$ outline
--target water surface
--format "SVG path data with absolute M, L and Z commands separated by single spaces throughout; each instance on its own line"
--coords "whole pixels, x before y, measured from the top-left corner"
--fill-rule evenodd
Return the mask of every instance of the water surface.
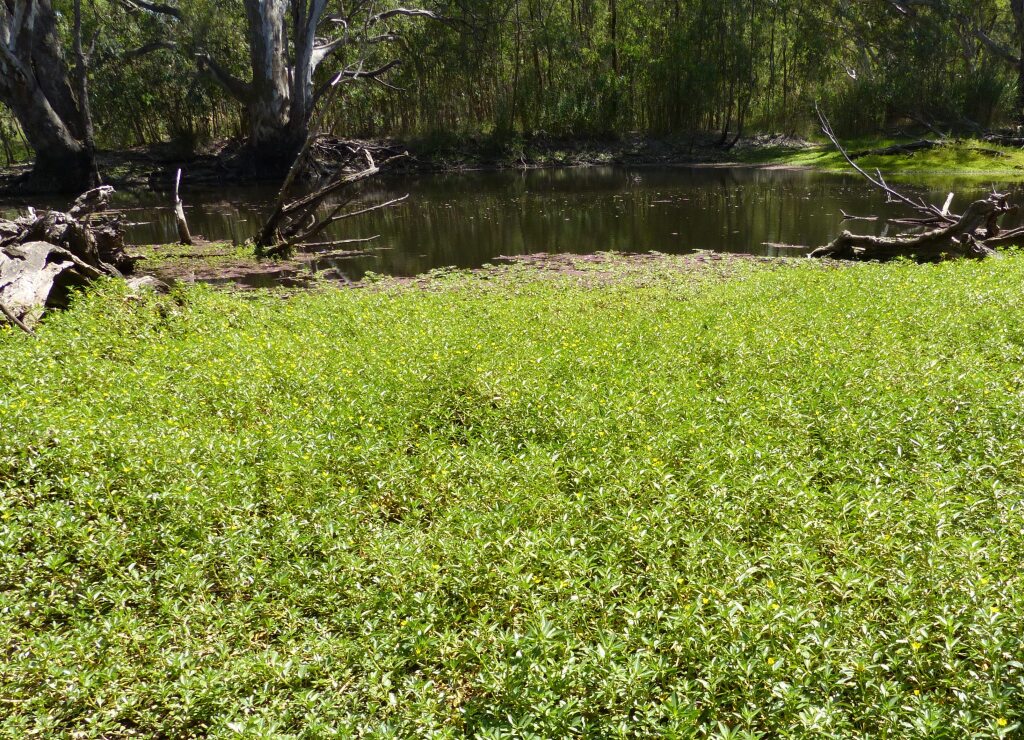
M 505 256 L 542 252 L 651 251 L 685 253 L 700 249 L 773 255 L 781 252 L 774 243 L 815 246 L 829 242 L 843 229 L 868 233 L 885 233 L 885 224 L 842 221 L 842 211 L 855 214 L 905 214 L 858 177 L 806 171 L 727 167 L 620 168 L 611 167 L 431 175 L 374 182 L 354 207 L 410 194 L 405 205 L 338 223 L 321 239 L 342 240 L 376 237 L 371 243 L 333 247 L 364 250 L 364 255 L 315 259 L 313 269 L 333 268 L 353 280 L 369 271 L 409 276 L 440 267 L 476 267 Z M 250 187 L 185 193 L 187 212 L 192 231 L 210 240 L 243 241 L 254 236 L 274 196 L 272 189 Z M 174 242 L 177 233 L 166 193 L 119 193 L 117 204 L 125 210 L 129 243 L 148 244 Z M 950 190 L 959 192 L 953 209 L 984 193 L 984 186 L 939 181 L 909 189 L 941 204 Z

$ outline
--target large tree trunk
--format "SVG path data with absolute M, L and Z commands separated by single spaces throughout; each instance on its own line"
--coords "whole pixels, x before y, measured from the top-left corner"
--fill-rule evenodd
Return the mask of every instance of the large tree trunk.
M 26 0 L 16 5 L 10 0 L 3 0 L 0 13 L 0 100 L 10 107 L 36 154 L 34 168 L 26 185 L 28 189 L 42 191 L 80 192 L 90 187 L 95 169 L 91 148 L 87 145 L 82 112 L 71 87 L 69 70 L 63 54 L 57 31 L 57 18 L 49 0 Z
M 304 139 L 301 131 L 296 131 L 291 119 L 292 85 L 292 71 L 288 62 L 288 44 L 285 25 L 287 0 L 246 0 L 245 5 L 248 20 L 250 53 L 253 76 L 247 108 L 249 117 L 249 142 L 257 167 L 267 176 L 276 177 L 285 174 Z
M 374 69 L 366 67 L 368 49 L 397 39 L 387 24 L 390 19 L 405 17 L 438 17 L 426 10 L 363 2 L 333 4 L 330 23 L 325 22 L 328 0 L 242 0 L 245 9 L 252 81 L 239 79 L 207 53 L 195 54 L 202 70 L 208 73 L 235 99 L 244 105 L 247 113 L 248 147 L 257 175 L 271 178 L 284 177 L 307 140 L 312 115 L 318 99 L 340 79 L 377 79 L 398 64 L 399 60 L 392 60 Z M 348 47 L 360 50 L 347 66 L 332 71 L 333 82 L 315 87 L 315 75 L 320 65 L 337 52 Z M 184 14 L 179 6 L 138 1 L 132 4 L 180 21 Z
M 7 101 L 36 155 L 30 178 L 23 184 L 24 189 L 34 192 L 80 192 L 89 187 L 95 167 L 91 156 L 84 143 L 76 137 L 70 128 L 55 111 L 49 101 L 35 85 L 18 86 Z

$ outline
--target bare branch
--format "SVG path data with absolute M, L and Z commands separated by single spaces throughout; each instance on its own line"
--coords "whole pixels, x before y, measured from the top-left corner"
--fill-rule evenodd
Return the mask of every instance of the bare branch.
M 378 82 L 383 82 L 378 78 L 382 75 L 401 64 L 401 60 L 394 60 L 377 69 L 368 71 L 349 68 L 338 72 L 334 79 L 320 87 L 313 95 L 314 104 L 319 103 L 322 97 L 326 94 L 335 89 L 338 81 L 343 81 L 347 82 L 363 79 L 369 79 Z
M 376 78 L 386 73 L 397 66 L 401 65 L 401 60 L 393 60 L 376 69 L 367 71 L 360 69 L 346 69 L 341 73 L 345 78 L 358 79 Z
M 123 56 L 123 60 L 131 60 L 143 57 L 160 50 L 167 50 L 172 51 L 177 50 L 178 46 L 173 42 L 160 40 L 151 42 L 143 45 L 135 49 L 125 52 Z
M 367 27 L 394 17 L 402 16 L 409 17 L 423 17 L 438 20 L 442 19 L 437 14 L 431 11 L 423 9 L 397 8 L 385 11 L 371 17 L 367 23 Z
M 347 212 L 331 217 L 331 223 L 354 217 L 357 217 L 372 212 L 396 206 L 408 200 L 409 194 L 402 196 L 383 203 L 373 205 L 356 211 Z
M 336 51 L 348 45 L 353 42 L 347 31 L 343 35 L 331 42 L 315 47 L 312 57 L 312 63 L 315 68 L 319 66 L 324 60 Z M 396 34 L 387 33 L 362 40 L 361 43 L 367 46 L 396 41 L 400 37 Z
M 972 33 L 990 52 L 1004 61 L 1012 65 L 1017 66 L 1021 65 L 1021 58 L 1015 55 L 1006 47 L 994 40 L 983 30 L 972 24 Z
M 300 244 L 316 236 L 332 224 L 346 219 L 364 215 L 368 213 L 393 207 L 405 202 L 410 196 L 406 195 L 398 198 L 351 212 L 340 212 L 343 206 L 338 208 L 327 218 L 315 223 L 312 227 L 295 238 L 291 243 Z
M 28 326 L 2 302 L 0 302 L 0 313 L 13 325 L 28 334 L 34 336 L 35 332 Z
M 916 201 L 890 187 L 885 181 L 880 171 L 876 171 L 876 175 L 872 176 L 859 166 L 840 143 L 827 118 L 816 103 L 815 108 L 823 132 L 837 149 L 852 168 L 860 174 L 872 184 L 886 193 L 893 201 L 902 203 L 917 211 L 938 219 L 943 223 L 948 223 L 959 218 L 958 216 L 951 214 L 944 215 L 940 209 L 921 200 Z

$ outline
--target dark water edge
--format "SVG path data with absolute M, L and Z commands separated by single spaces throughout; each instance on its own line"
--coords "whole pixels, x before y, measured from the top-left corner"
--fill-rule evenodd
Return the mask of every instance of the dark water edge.
M 672 167 L 598 167 L 421 175 L 378 180 L 363 192 L 355 208 L 409 194 L 405 205 L 338 223 L 322 240 L 374 239 L 366 244 L 325 246 L 321 255 L 310 255 L 307 271 L 327 270 L 356 281 L 368 272 L 410 277 L 440 267 L 475 268 L 501 257 L 537 253 L 592 253 L 601 251 L 686 253 L 703 250 L 764 255 L 799 255 L 801 250 L 780 250 L 775 244 L 817 246 L 827 243 L 844 229 L 865 233 L 887 234 L 885 223 L 843 222 L 841 213 L 891 215 L 903 213 L 858 177 L 804 170 L 733 167 L 676 166 Z M 241 243 L 254 236 L 275 195 L 273 187 L 237 187 L 189 192 L 186 211 L 193 232 L 213 241 Z M 124 212 L 129 244 L 160 244 L 176 240 L 175 224 L 166 194 L 138 191 L 118 193 L 116 206 Z M 940 204 L 955 183 L 938 179 L 908 189 Z M 955 184 L 960 207 L 992 186 Z M 340 249 L 361 251 L 355 255 L 330 254 Z M 35 204 L 67 207 L 65 202 Z M 1020 186 L 1003 185 L 1011 193 Z

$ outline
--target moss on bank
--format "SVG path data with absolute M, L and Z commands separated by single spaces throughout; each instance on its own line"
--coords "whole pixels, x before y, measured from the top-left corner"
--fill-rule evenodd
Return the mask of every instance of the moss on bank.
M 975 263 L 869 265 L 830 270 L 802 262 L 777 271 L 740 263 L 727 280 L 695 280 L 692 272 L 611 262 L 595 271 L 647 270 L 644 279 L 592 280 L 571 273 L 535 279 L 520 265 L 494 275 L 434 275 L 427 291 L 384 282 L 375 290 L 232 294 L 197 286 L 142 301 L 107 283 L 45 323 L 37 340 L 0 330 L 0 735 L 81 737 L 568 736 L 1009 736 L 1016 732 L 1024 699 L 1024 541 L 1024 322 L 1024 257 Z

